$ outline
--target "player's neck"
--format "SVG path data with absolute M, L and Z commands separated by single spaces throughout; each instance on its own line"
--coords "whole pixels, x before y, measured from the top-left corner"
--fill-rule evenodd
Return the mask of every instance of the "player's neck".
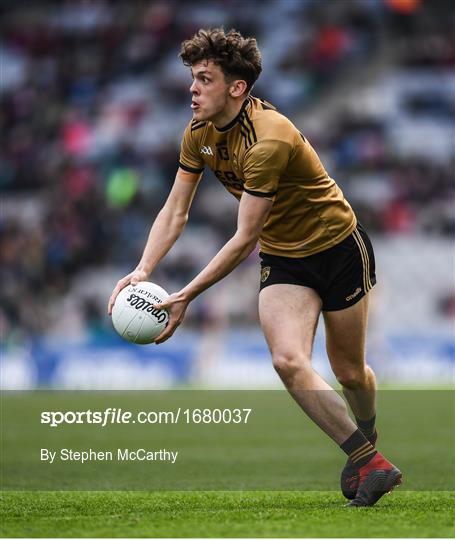
M 222 130 L 226 129 L 230 124 L 234 122 L 237 117 L 242 109 L 246 101 L 248 96 L 247 96 L 241 100 L 229 102 L 225 109 L 218 115 L 212 119 L 212 123 L 214 124 L 217 129 Z

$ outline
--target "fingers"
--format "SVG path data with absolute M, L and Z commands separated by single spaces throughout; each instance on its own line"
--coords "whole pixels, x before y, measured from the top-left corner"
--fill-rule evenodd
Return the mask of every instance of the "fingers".
M 133 274 L 131 277 L 130 281 L 131 285 L 136 286 L 140 280 L 141 282 L 142 280 L 137 274 Z
M 112 316 L 112 310 L 115 303 L 116 298 L 123 288 L 130 284 L 136 286 L 139 282 L 147 280 L 147 276 L 144 272 L 136 270 L 137 271 L 132 272 L 123 278 L 118 281 L 116 286 L 114 289 L 108 302 L 108 314 Z
M 171 337 L 183 320 L 186 309 L 186 306 L 182 308 L 181 302 L 175 300 L 175 295 L 171 295 L 165 300 L 159 304 L 154 304 L 154 307 L 160 310 L 167 310 L 169 315 L 169 320 L 167 326 L 155 340 L 155 344 L 160 344 L 164 342 Z
M 155 339 L 155 344 L 160 344 L 164 342 L 171 337 L 176 330 L 180 324 L 180 321 L 177 320 L 173 321 L 170 320 L 168 324 L 161 334 Z
M 131 281 L 132 284 L 132 279 L 131 275 L 128 275 L 123 278 L 117 282 L 117 284 L 112 293 L 108 303 L 108 314 L 112 316 L 112 310 L 115 303 L 116 298 L 122 289 L 126 287 Z
M 172 305 L 174 303 L 168 300 L 164 300 L 163 302 L 159 303 L 154 303 L 152 304 L 155 309 L 162 310 L 168 310 Z

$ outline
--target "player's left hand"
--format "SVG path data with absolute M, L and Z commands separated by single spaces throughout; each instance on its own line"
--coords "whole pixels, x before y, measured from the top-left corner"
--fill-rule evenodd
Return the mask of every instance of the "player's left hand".
M 171 337 L 183 320 L 189 303 L 189 300 L 183 299 L 181 293 L 173 293 L 164 302 L 155 305 L 156 308 L 161 309 L 166 309 L 169 314 L 169 321 L 166 327 L 160 335 L 155 339 L 155 343 L 159 344 L 164 342 Z

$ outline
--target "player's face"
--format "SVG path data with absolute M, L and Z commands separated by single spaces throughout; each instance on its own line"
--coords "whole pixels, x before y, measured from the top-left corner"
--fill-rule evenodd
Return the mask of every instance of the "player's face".
M 216 124 L 218 119 L 223 119 L 228 104 L 229 96 L 229 85 L 226 81 L 224 75 L 219 66 L 209 60 L 199 62 L 191 67 L 193 82 L 190 88 L 192 99 L 191 107 L 193 111 L 193 119 L 200 121 L 205 121 L 210 120 Z

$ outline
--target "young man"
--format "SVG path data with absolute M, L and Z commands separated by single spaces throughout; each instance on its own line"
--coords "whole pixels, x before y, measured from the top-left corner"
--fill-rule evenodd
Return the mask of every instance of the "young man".
M 375 449 L 375 375 L 365 361 L 365 340 L 368 310 L 368 292 L 376 282 L 372 245 L 338 186 L 328 175 L 311 145 L 287 118 L 278 113 L 273 106 L 249 95 L 261 71 L 261 57 L 255 39 L 242 37 L 237 31 L 200 30 L 192 39 L 182 43 L 181 59 L 191 69 L 193 80 L 191 87 L 193 118 L 185 130 L 176 179 L 168 199 L 154 222 L 142 257 L 136 269 L 118 282 L 109 301 L 109 314 L 120 290 L 129 284 L 146 280 L 180 235 L 187 221 L 189 209 L 204 167 L 208 166 L 229 191 L 240 201 L 237 231 L 206 267 L 190 283 L 161 306 L 170 312 L 170 322 L 156 342 L 161 343 L 170 338 L 182 320 L 189 303 L 206 289 L 228 274 L 251 253 L 259 239 L 262 263 L 259 305 L 260 322 L 271 352 L 274 366 L 291 395 L 311 419 L 349 455 L 341 479 L 342 492 L 351 500 L 348 506 L 369 506 L 400 483 L 402 474 Z M 313 369 L 311 363 L 313 340 L 321 310 L 325 321 L 328 355 L 332 369 L 357 420 L 357 427 L 349 416 L 345 402 Z

